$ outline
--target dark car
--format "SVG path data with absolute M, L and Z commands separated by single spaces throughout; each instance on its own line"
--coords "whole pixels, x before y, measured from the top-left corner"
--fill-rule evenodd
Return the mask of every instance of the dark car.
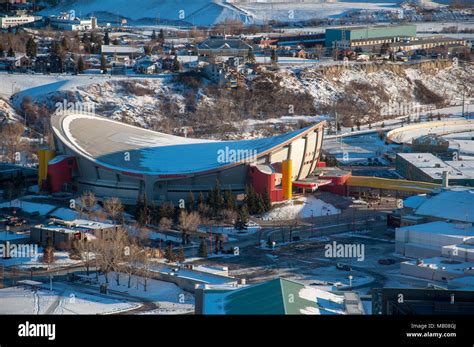
M 396 261 L 397 260 L 388 258 L 386 259 L 379 259 L 378 262 L 379 264 L 384 265 L 392 265 L 396 263 Z
M 349 265 L 341 263 L 337 263 L 336 266 L 337 269 L 339 270 L 348 271 L 352 271 L 352 269 Z

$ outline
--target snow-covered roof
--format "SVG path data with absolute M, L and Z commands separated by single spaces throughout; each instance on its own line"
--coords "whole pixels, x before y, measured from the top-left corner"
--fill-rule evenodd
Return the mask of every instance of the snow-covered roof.
M 53 130 L 62 142 L 76 153 L 93 161 L 98 165 L 111 169 L 134 174 L 167 176 L 184 175 L 210 172 L 252 162 L 259 157 L 284 146 L 322 126 L 321 123 L 281 135 L 262 139 L 234 141 L 216 141 L 188 138 L 165 134 L 133 126 L 106 118 L 83 113 L 77 114 L 56 114 L 52 119 Z
M 421 195 L 416 195 L 409 197 L 408 198 L 404 200 L 404 207 L 415 209 L 417 208 L 423 203 L 428 200 L 428 198 L 426 194 L 419 194 Z
M 430 198 L 416 209 L 416 214 L 420 215 L 446 219 L 456 221 L 474 223 L 474 189 L 462 188 L 453 188 L 441 192 Z
M 470 224 L 460 224 L 450 223 L 439 221 L 435 221 L 437 222 L 433 222 L 415 225 L 401 227 L 399 230 L 413 231 L 431 234 L 459 236 L 474 237 L 474 227 Z
M 125 54 L 142 54 L 144 51 L 142 47 L 125 46 L 113 45 L 101 45 L 102 53 Z
M 443 172 L 447 170 L 450 179 L 474 179 L 474 163 L 466 160 L 460 161 L 444 161 L 430 153 L 399 153 L 398 156 L 416 167 L 432 178 L 438 180 L 442 179 Z
M 465 262 L 453 261 L 447 258 L 441 257 L 434 257 L 430 258 L 424 258 L 422 263 L 417 265 L 417 260 L 412 260 L 404 262 L 406 264 L 415 265 L 421 267 L 429 268 L 434 269 L 441 269 L 448 272 L 452 273 L 456 273 L 462 275 L 466 272 L 467 269 L 474 267 L 474 263 L 470 262 Z
M 252 48 L 244 41 L 238 38 L 208 38 L 196 47 L 200 50 L 220 50 L 224 49 L 233 50 L 237 49 L 238 50 L 247 50 Z

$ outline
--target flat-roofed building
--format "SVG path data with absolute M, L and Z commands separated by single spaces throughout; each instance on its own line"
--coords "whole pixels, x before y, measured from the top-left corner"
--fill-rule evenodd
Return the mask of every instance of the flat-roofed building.
M 430 153 L 399 153 L 396 157 L 395 166 L 397 171 L 404 177 L 410 180 L 441 184 L 447 179 L 447 183 L 454 185 L 474 186 L 474 162 L 466 160 L 457 160 L 445 161 Z M 442 176 L 447 175 L 446 178 Z
M 15 27 L 24 25 L 35 22 L 36 18 L 33 16 L 25 15 L 21 15 L 19 16 L 6 16 L 0 17 L 0 28 L 5 29 L 6 29 L 10 27 Z

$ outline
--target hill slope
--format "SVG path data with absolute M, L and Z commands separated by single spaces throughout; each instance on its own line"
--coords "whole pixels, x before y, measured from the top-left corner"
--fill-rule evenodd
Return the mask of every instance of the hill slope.
M 132 24 L 157 24 L 159 18 L 159 23 L 185 23 L 197 25 L 211 25 L 222 21 L 226 19 L 239 19 L 245 22 L 248 17 L 244 12 L 232 6 L 225 4 L 223 0 L 143 0 L 139 1 L 121 0 L 65 0 L 55 7 L 47 8 L 40 13 L 46 15 L 52 15 L 71 10 L 75 10 L 77 15 L 84 17 L 94 15 L 98 17 L 99 21 L 117 21 L 117 19 L 125 18 Z

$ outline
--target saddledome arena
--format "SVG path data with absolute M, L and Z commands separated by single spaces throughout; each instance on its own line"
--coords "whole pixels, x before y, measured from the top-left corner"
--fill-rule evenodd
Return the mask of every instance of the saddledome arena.
M 222 190 L 230 190 L 238 197 L 244 193 L 247 185 L 253 185 L 257 192 L 268 191 L 272 201 L 280 201 L 291 198 L 292 188 L 296 186 L 314 189 L 314 183 L 310 182 L 310 176 L 318 164 L 323 138 L 324 122 L 278 136 L 252 140 L 230 141 L 214 141 L 175 136 L 144 129 L 95 115 L 82 113 L 59 113 L 50 118 L 54 136 L 55 150 L 40 150 L 40 187 L 54 193 L 63 191 L 74 192 L 93 191 L 98 198 L 119 197 L 125 204 L 134 204 L 141 195 L 158 204 L 167 201 L 177 202 L 181 199 L 187 199 L 189 192 L 206 194 L 219 182 Z

